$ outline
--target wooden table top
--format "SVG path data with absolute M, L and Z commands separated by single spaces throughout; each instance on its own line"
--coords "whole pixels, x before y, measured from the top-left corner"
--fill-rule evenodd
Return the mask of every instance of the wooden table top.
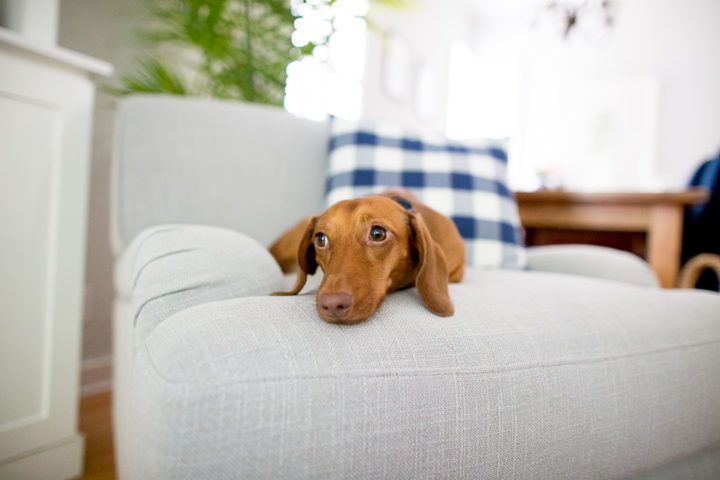
M 708 189 L 694 187 L 689 189 L 681 191 L 649 192 L 577 192 L 558 190 L 542 190 L 531 192 L 515 192 L 516 200 L 521 204 L 593 204 L 634 205 L 654 205 L 661 204 L 688 205 L 705 202 L 709 197 Z

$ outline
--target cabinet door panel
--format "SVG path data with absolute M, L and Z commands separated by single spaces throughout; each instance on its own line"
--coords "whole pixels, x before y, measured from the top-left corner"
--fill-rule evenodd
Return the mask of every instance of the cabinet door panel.
M 77 405 L 85 252 L 88 168 L 93 98 L 93 85 L 84 71 L 40 54 L 2 43 L 4 37 L 0 31 L 0 201 L 0 478 L 67 478 L 79 475 L 82 465 L 83 439 L 77 432 Z
M 0 93 L 0 188 L 0 246 L 0 262 L 2 266 L 0 274 L 0 332 L 0 395 L 3 400 L 3 407 L 0 411 L 0 431 L 7 431 L 18 426 L 41 421 L 47 417 L 48 411 L 50 340 L 52 326 L 50 289 L 52 275 L 50 227 L 54 220 L 53 201 L 55 194 L 53 178 L 57 169 L 56 145 L 58 136 L 58 121 L 55 109 L 16 98 L 4 96 Z

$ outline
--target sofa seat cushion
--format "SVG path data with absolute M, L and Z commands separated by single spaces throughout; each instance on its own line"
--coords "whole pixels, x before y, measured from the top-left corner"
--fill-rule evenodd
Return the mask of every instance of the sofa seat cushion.
M 449 286 L 457 313 L 446 319 L 431 314 L 413 289 L 392 293 L 368 321 L 352 326 L 331 325 L 318 318 L 312 293 L 293 297 L 254 296 L 200 304 L 169 316 L 146 337 L 135 357 L 134 429 L 137 437 L 136 478 L 489 478 L 609 478 L 646 471 L 720 443 L 720 295 L 695 291 L 670 291 L 552 273 L 468 269 L 465 281 Z

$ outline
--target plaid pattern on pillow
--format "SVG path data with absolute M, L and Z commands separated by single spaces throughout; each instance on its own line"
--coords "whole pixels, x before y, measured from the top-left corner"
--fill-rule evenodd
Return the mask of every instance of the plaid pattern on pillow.
M 491 268 L 525 268 L 525 252 L 522 244 L 523 234 L 514 198 L 506 185 L 507 157 L 503 143 L 489 141 L 453 142 L 442 137 L 407 133 L 387 125 L 373 124 L 358 124 L 332 119 L 329 152 L 329 172 L 327 182 L 327 206 L 338 201 L 380 192 L 391 187 L 404 187 L 409 189 L 428 206 L 453 219 L 466 243 L 467 261 L 469 265 Z

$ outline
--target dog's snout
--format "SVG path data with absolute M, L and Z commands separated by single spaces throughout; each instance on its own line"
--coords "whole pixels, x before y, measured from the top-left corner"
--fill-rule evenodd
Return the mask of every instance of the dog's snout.
M 335 318 L 344 318 L 348 313 L 352 304 L 352 295 L 346 292 L 338 292 L 340 293 L 321 294 L 318 300 L 319 305 L 323 312 L 329 316 Z

